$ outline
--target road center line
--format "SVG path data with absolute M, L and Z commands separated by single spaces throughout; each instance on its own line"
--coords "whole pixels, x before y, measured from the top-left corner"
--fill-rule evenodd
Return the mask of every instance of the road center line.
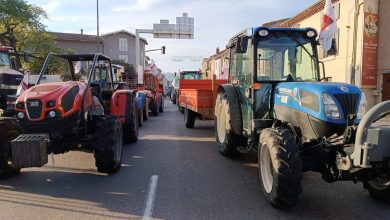
M 151 176 L 146 200 L 143 213 L 143 220 L 150 220 L 152 215 L 154 204 L 155 197 L 157 188 L 158 180 L 158 176 L 156 175 L 152 175 L 154 176 Z

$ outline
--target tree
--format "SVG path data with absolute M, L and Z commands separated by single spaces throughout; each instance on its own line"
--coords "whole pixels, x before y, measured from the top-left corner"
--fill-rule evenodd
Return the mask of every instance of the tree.
M 136 72 L 134 66 L 131 64 L 129 64 L 122 60 L 111 60 L 112 65 L 113 64 L 115 64 L 119 65 L 124 66 L 125 73 L 131 74 L 135 74 Z
M 40 33 L 45 31 L 45 27 L 41 21 L 43 18 L 47 18 L 46 12 L 41 8 L 37 6 L 32 5 L 23 0 L 0 0 L 0 43 L 13 47 L 16 53 L 17 53 L 24 49 L 25 45 L 25 40 L 28 40 L 32 36 L 31 33 Z M 16 57 L 17 68 L 21 68 L 21 61 L 19 56 Z

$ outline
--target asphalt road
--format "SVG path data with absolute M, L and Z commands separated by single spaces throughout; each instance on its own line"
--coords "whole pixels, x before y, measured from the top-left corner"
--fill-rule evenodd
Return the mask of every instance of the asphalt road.
M 360 184 L 345 182 L 329 184 L 322 181 L 320 175 L 312 173 L 305 173 L 303 182 L 304 190 L 299 203 L 295 208 L 288 210 L 276 210 L 265 201 L 258 183 L 256 153 L 246 155 L 234 160 L 225 158 L 217 152 L 212 121 L 196 121 L 195 129 L 185 129 L 182 116 L 175 106 L 167 101 L 164 113 L 157 117 L 151 117 L 141 129 L 139 141 L 135 144 L 125 146 L 122 167 L 118 173 L 108 176 L 97 173 L 94 164 L 93 154 L 74 152 L 54 157 L 54 166 L 51 161 L 46 167 L 21 170 L 21 174 L 10 179 L 0 180 L 0 220 L 25 219 L 141 219 L 150 215 L 156 219 L 388 219 L 390 215 L 390 203 L 384 204 L 372 200 Z

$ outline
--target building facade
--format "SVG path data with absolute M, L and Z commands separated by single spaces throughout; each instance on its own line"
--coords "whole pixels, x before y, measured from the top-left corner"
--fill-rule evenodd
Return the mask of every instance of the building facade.
M 326 75 L 330 81 L 355 84 L 362 89 L 366 97 L 368 107 L 370 108 L 379 102 L 386 100 L 390 100 L 390 45 L 387 41 L 387 38 L 390 34 L 390 0 L 333 0 L 333 6 L 336 16 L 338 30 L 334 37 L 332 48 L 328 51 L 324 51 L 320 45 L 318 48 L 320 60 L 324 62 Z M 325 0 L 321 0 L 292 17 L 281 22 L 277 22 L 274 26 L 289 27 L 298 27 L 302 28 L 309 27 L 315 28 L 319 33 L 321 26 L 321 21 Z
M 94 53 L 99 52 L 104 54 L 114 60 L 122 60 L 127 63 L 135 65 L 136 60 L 135 55 L 135 34 L 129 32 L 125 30 L 121 30 L 105 34 L 102 34 L 99 38 L 95 35 L 87 35 L 82 33 L 82 30 L 80 34 L 69 33 L 65 33 L 53 32 L 54 36 L 55 36 L 57 45 L 62 48 L 71 49 L 76 53 Z M 140 56 L 142 60 L 145 49 L 147 42 L 145 38 L 140 38 Z

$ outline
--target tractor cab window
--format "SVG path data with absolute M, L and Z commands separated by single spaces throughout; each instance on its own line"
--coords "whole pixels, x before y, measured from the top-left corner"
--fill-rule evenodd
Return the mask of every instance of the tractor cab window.
M 264 80 L 289 81 L 318 81 L 318 66 L 317 59 L 315 59 L 312 43 L 308 39 L 301 37 L 295 38 L 285 35 L 272 37 L 267 39 L 258 41 L 256 63 L 257 61 L 257 80 L 260 81 Z
M 71 80 L 72 80 L 72 76 L 70 66 L 68 60 L 57 56 L 52 56 L 48 63 L 48 65 L 43 74 L 41 78 L 39 83 L 61 82 L 65 82 Z M 30 75 L 33 80 L 34 83 L 38 79 L 39 75 Z
M 0 68 L 4 67 L 6 68 L 10 68 L 10 62 L 8 54 L 1 52 L 0 53 Z
M 180 74 L 183 76 L 180 78 L 185 79 L 193 79 L 197 80 L 195 79 L 200 79 L 200 75 L 199 72 L 195 71 L 196 72 L 187 72 Z

